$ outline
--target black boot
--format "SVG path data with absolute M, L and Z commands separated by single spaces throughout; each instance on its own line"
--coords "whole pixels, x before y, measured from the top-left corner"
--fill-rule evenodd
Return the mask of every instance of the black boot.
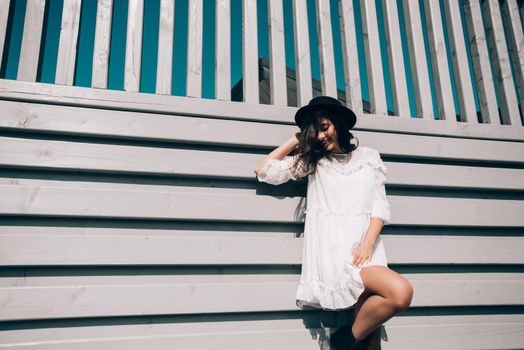
M 333 346 L 338 350 L 360 350 L 365 348 L 365 340 L 359 340 L 355 338 L 352 332 L 351 327 L 346 326 L 340 328 L 330 336 L 330 342 L 331 346 Z

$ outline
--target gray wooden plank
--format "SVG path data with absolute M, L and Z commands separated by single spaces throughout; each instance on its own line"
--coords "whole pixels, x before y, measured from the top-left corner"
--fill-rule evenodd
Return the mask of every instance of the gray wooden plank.
M 524 347 L 524 326 L 522 322 L 522 315 L 439 315 L 417 316 L 394 317 L 385 323 L 388 335 L 389 341 L 382 343 L 384 349 L 404 349 L 408 348 L 431 349 L 498 349 L 502 348 L 515 349 Z
M 433 119 L 433 108 L 430 85 L 429 84 L 429 74 L 426 61 L 425 53 L 425 49 L 423 37 L 423 31 L 419 4 L 418 0 L 407 0 L 402 2 L 406 23 L 407 38 L 412 72 L 416 106 L 417 108 L 417 118 Z
M 144 185 L 35 180 L 0 178 L 0 193 L 6 200 L 0 203 L 0 213 L 12 215 L 34 215 L 135 218 L 166 219 L 225 220 L 285 222 L 301 222 L 305 208 L 303 198 L 299 197 L 290 197 L 282 198 L 269 195 L 254 195 L 255 190 L 189 187 L 178 186 Z M 485 226 L 492 227 L 496 226 L 507 227 L 524 226 L 524 218 L 520 214 L 524 209 L 524 201 L 515 200 L 430 197 L 402 196 L 387 196 L 394 211 L 391 223 L 408 225 Z
M 464 10 L 468 30 L 469 40 L 471 44 L 471 53 L 475 75 L 475 83 L 476 83 L 482 120 L 486 123 L 494 125 L 500 125 L 500 121 L 494 85 L 493 77 L 491 69 L 490 59 L 486 42 L 486 38 L 481 11 L 480 0 L 464 0 Z
M 38 59 L 40 50 L 45 4 L 45 0 L 28 0 L 27 2 L 24 20 L 24 27 L 17 76 L 17 80 L 32 82 L 36 82 L 38 63 Z
M 301 264 L 303 239 L 290 235 L 274 235 L 268 232 L 255 235 L 244 232 L 233 235 L 228 232 L 195 232 L 161 231 L 94 228 L 90 229 L 49 227 L 8 227 L 0 227 L 0 266 L 51 265 L 71 266 L 76 265 L 186 265 L 241 264 L 246 265 L 269 264 Z M 385 245 L 389 264 L 524 264 L 524 258 L 521 253 L 524 248 L 524 237 L 431 236 L 393 235 L 382 234 L 381 238 Z
M 359 59 L 357 54 L 357 42 L 355 22 L 355 15 L 352 1 L 341 1 L 339 4 L 339 13 L 341 29 L 341 43 L 343 56 L 345 89 L 346 99 L 346 106 L 352 109 L 355 113 L 359 114 L 363 113 L 361 86 L 361 82 L 359 68 Z
M 118 276 L 108 284 L 45 285 L 28 287 L 23 284 L 12 287 L 0 287 L 0 300 L 2 307 L 0 320 L 49 319 L 53 318 L 182 314 L 230 312 L 285 311 L 296 310 L 295 295 L 299 275 L 289 275 L 293 282 L 283 282 L 276 278 L 271 282 L 271 276 L 255 277 L 261 281 L 243 281 L 244 275 L 228 275 L 224 282 L 206 282 L 205 275 L 200 275 L 197 283 L 141 282 L 138 276 L 124 277 L 128 280 L 118 283 Z M 411 307 L 483 305 L 518 305 L 524 303 L 524 281 L 520 273 L 462 273 L 458 274 L 404 274 L 416 291 L 411 302 Z M 440 289 L 440 293 L 433 292 Z
M 337 92 L 335 68 L 333 39 L 331 25 L 331 20 L 330 5 L 328 0 L 315 0 L 316 8 L 316 18 L 318 38 L 318 44 L 320 71 L 320 77 L 322 89 L 322 94 L 336 98 L 337 98 Z
M 105 89 L 107 88 L 108 74 L 111 27 L 112 16 L 113 0 L 98 0 L 97 7 L 97 12 L 93 56 L 92 82 L 91 86 L 94 88 Z
M 296 70 L 297 92 L 297 103 L 298 107 L 304 106 L 310 101 L 313 96 L 313 92 L 311 74 L 311 63 L 309 38 L 308 19 L 306 3 L 302 1 L 293 1 L 292 3 L 294 23 L 295 55 Z
M 519 8 L 516 0 L 507 0 L 502 3 L 502 18 L 504 26 L 507 28 L 506 35 L 506 39 L 508 43 L 508 47 L 511 60 L 513 66 L 514 78 L 518 93 L 519 104 L 524 107 L 524 35 L 522 26 L 519 15 Z
M 424 3 L 425 12 L 427 20 L 428 34 L 434 81 L 434 85 L 439 113 L 440 119 L 456 122 L 456 116 L 452 91 L 451 78 L 449 73 L 446 47 L 439 2 L 433 2 L 426 0 Z M 457 25 L 454 21 L 453 24 Z
M 211 118 L 193 118 L 188 116 L 116 111 L 97 109 L 95 114 L 92 109 L 86 108 L 23 103 L 0 100 L 3 115 L 0 119 L 0 128 L 12 130 L 27 130 L 57 133 L 89 135 L 122 138 L 161 140 L 226 145 L 239 145 L 260 148 L 275 148 L 297 131 L 296 126 L 284 125 L 276 125 L 238 120 Z M 397 134 L 355 130 L 354 133 L 364 145 L 375 148 L 385 155 L 406 156 L 414 158 L 429 159 L 435 158 L 461 160 L 475 160 L 491 162 L 515 162 L 520 163 L 524 161 L 524 145 L 520 142 L 498 141 L 491 139 L 485 140 L 474 138 L 446 138 L 443 143 L 438 128 L 428 129 L 429 133 L 415 133 L 423 128 L 413 130 L 407 127 L 414 124 L 407 123 L 405 128 L 399 126 L 397 130 L 408 131 Z M 484 127 L 491 132 L 504 131 L 505 126 L 475 125 Z M 403 118 L 376 117 L 378 120 L 383 119 L 384 123 L 377 123 L 381 128 L 386 121 L 402 122 Z M 519 134 L 508 133 L 501 136 L 518 139 Z M 413 121 L 424 122 L 422 126 L 429 126 L 426 121 L 412 118 Z M 464 136 L 474 136 L 467 132 Z M 449 124 L 445 122 L 434 126 Z M 412 146 L 413 142 L 417 144 L 416 148 Z M 463 123 L 452 123 L 457 126 Z
M 126 44 L 125 59 L 124 82 L 124 90 L 136 92 L 140 90 L 141 70 L 142 39 L 144 4 L 144 0 L 129 0 L 128 8 Z
M 3 53 L 5 40 L 6 36 L 6 32 L 8 17 L 10 4 L 10 0 L 5 0 L 1 2 L 0 3 L 0 63 L 2 62 L 3 58 Z
M 216 20 L 215 41 L 216 49 L 215 72 L 216 77 L 215 82 L 215 91 L 216 99 L 230 101 L 231 99 L 231 64 L 230 60 L 231 40 L 231 32 L 230 17 L 231 13 L 230 8 L 230 0 L 216 0 Z
M 388 116 L 388 112 L 385 89 L 382 64 L 378 25 L 376 9 L 374 1 L 361 0 L 362 18 L 362 26 L 364 45 L 366 56 L 366 63 L 370 103 L 370 111 L 372 114 Z
M 506 124 L 522 126 L 519 113 L 516 92 L 514 87 L 510 63 L 510 59 L 504 34 L 504 30 L 498 1 L 494 0 L 487 0 L 482 3 L 489 50 L 491 55 L 498 95 L 499 106 L 501 110 L 502 121 Z
M 202 74 L 203 42 L 203 2 L 198 0 L 190 0 L 188 6 L 188 38 L 187 61 L 187 68 L 186 72 L 187 76 L 186 95 L 189 97 L 202 97 Z
M 125 92 L 112 90 L 103 90 L 47 84 L 22 82 L 6 79 L 0 81 L 0 98 L 21 101 L 41 102 L 55 104 L 60 103 L 61 109 L 68 105 L 128 110 L 144 112 L 158 112 L 166 114 L 180 114 L 214 118 L 285 123 L 294 125 L 294 118 L 297 108 L 291 107 L 268 105 L 258 105 L 254 109 L 250 104 L 204 99 L 195 100 L 194 98 Z M 438 120 L 424 120 L 417 118 L 391 118 L 384 116 L 373 116 L 373 118 L 359 118 L 355 130 L 371 130 L 426 135 L 430 135 L 451 137 L 445 141 L 450 142 L 452 137 L 475 138 L 494 140 L 513 140 L 521 142 L 524 138 L 524 128 L 492 125 L 472 125 L 464 123 L 448 123 Z M 296 127 L 286 126 L 294 133 L 298 131 Z M 1 105 L 9 102 L 0 100 Z M 267 138 L 273 135 L 262 135 Z
M 470 123 L 478 123 L 472 85 L 471 80 L 466 48 L 464 38 L 461 15 L 460 13 L 459 2 L 447 0 L 449 1 L 444 1 L 446 14 L 446 22 L 449 29 L 450 27 L 450 46 L 455 79 L 456 81 L 456 92 L 457 94 L 461 120 Z
M 203 322 L 151 322 L 147 324 L 121 324 L 110 327 L 99 325 L 82 326 L 71 323 L 76 327 L 46 327 L 3 331 L 1 344 L 5 347 L 11 346 L 22 349 L 72 349 L 113 348 L 117 347 L 159 349 L 171 348 L 252 349 L 291 349 L 298 346 L 302 349 L 319 349 L 319 342 L 325 342 L 330 333 L 336 330 L 337 320 L 327 313 L 322 316 L 322 327 L 316 328 L 316 324 L 304 324 L 305 320 L 301 318 L 287 318 L 256 320 L 244 320 Z M 427 349 L 457 348 L 460 343 L 461 348 L 491 349 L 499 347 L 510 348 L 520 348 L 524 343 L 522 334 L 524 322 L 522 315 L 489 315 L 405 316 L 391 318 L 385 323 L 388 337 L 381 345 L 386 349 L 404 349 L 412 346 Z
M 78 142 L 39 140 L 0 137 L 0 165 L 8 166 L 36 168 L 99 171 L 106 172 L 156 174 L 194 176 L 211 176 L 244 179 L 253 179 L 253 167 L 260 159 L 259 155 L 223 152 L 191 150 L 151 147 L 97 144 Z M 478 189 L 524 190 L 524 169 L 428 164 L 385 162 L 388 169 L 388 184 L 393 185 Z
M 279 0 L 271 0 L 267 2 L 268 7 L 269 35 L 270 57 L 270 75 L 270 87 L 271 93 L 270 98 L 271 104 L 287 106 L 286 66 L 285 61 L 284 29 L 283 14 L 283 3 Z
M 386 43 L 388 56 L 389 68 L 391 76 L 391 91 L 394 107 L 395 105 L 395 115 L 406 118 L 410 118 L 411 116 L 406 78 L 404 69 L 405 65 L 402 44 L 399 18 L 398 17 L 398 4 L 397 0 L 382 0 L 383 15 L 385 24 L 385 32 L 387 39 Z
M 78 35 L 80 20 L 81 0 L 73 0 L 64 2 L 58 52 L 57 59 L 55 80 L 55 84 L 71 85 L 73 84 L 75 69 L 75 62 L 77 54 L 77 49 Z
M 158 50 L 156 84 L 156 93 L 161 94 L 170 95 L 172 90 L 172 76 L 173 54 L 173 49 L 175 5 L 174 0 L 161 0 L 160 8 Z
M 242 37 L 243 59 L 243 93 L 244 101 L 248 104 L 259 104 L 259 78 L 258 55 L 258 40 L 254 40 L 257 38 L 257 11 L 256 2 L 246 0 L 242 0 L 242 7 L 243 12 L 242 17 L 242 29 L 243 33 Z

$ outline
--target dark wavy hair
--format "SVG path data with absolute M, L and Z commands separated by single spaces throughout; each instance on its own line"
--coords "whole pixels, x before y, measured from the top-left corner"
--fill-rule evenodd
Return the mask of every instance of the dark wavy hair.
M 343 120 L 327 111 L 319 110 L 315 110 L 296 135 L 300 143 L 295 150 L 296 159 L 291 171 L 296 172 L 298 167 L 302 167 L 303 171 L 307 169 L 307 173 L 311 173 L 315 170 L 319 160 L 325 157 L 332 158 L 332 152 L 325 149 L 322 143 L 317 139 L 320 125 L 319 121 L 321 117 L 328 118 L 334 125 L 337 135 L 338 144 L 344 153 L 351 153 L 358 147 L 359 141 L 347 128 Z M 351 143 L 352 138 L 357 140 L 357 145 Z

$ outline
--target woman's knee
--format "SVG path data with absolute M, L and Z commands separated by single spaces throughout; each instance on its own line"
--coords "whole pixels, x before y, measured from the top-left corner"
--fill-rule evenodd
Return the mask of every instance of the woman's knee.
M 406 280 L 404 280 L 396 283 L 395 287 L 394 287 L 392 295 L 388 298 L 390 303 L 394 309 L 398 311 L 402 311 L 406 309 L 410 306 L 412 300 L 413 294 L 413 288 L 410 282 Z

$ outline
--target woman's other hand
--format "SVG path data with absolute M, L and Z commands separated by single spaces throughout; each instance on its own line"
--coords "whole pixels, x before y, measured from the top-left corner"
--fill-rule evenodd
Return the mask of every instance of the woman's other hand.
M 368 243 L 364 242 L 361 242 L 352 252 L 353 260 L 352 264 L 357 267 L 361 266 L 366 262 L 370 260 L 371 260 L 372 254 L 372 250 L 373 246 Z

